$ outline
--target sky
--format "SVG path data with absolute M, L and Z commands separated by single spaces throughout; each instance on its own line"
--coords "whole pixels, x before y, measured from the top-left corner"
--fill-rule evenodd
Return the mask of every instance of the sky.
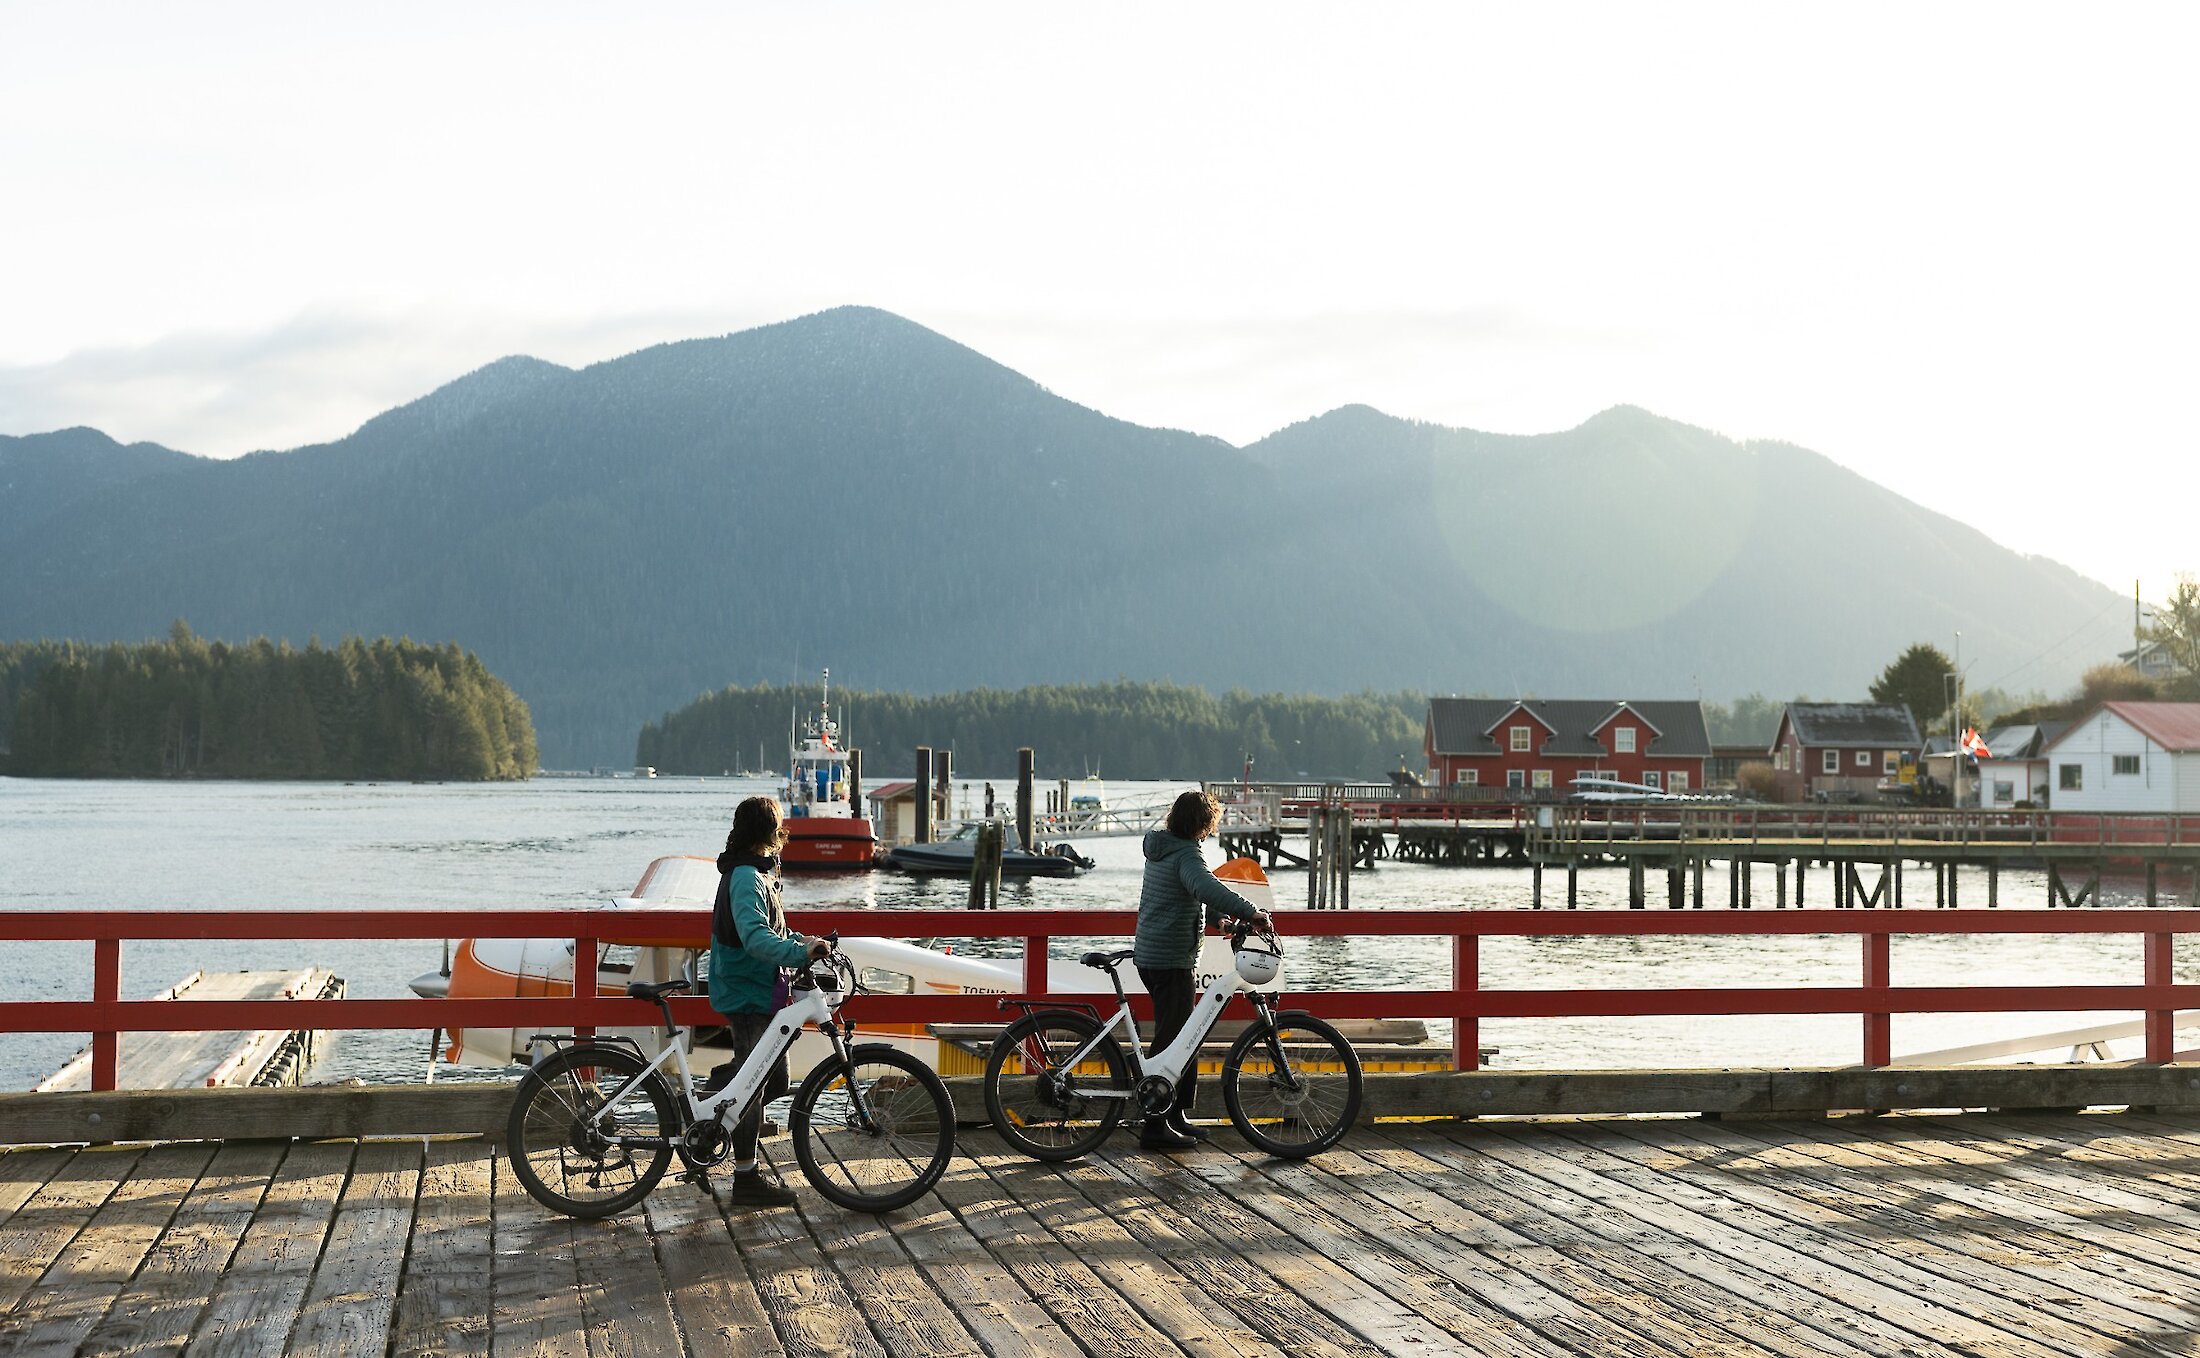
M 215 457 L 323 441 L 506 353 L 576 365 L 853 303 L 895 310 L 1111 416 L 1246 441 L 1352 401 L 1442 424 L 1521 434 L 1564 429 L 1628 403 L 1736 438 L 1796 442 L 2000 541 L 2154 600 L 2200 563 L 2200 464 L 2185 397 L 2200 361 L 2194 138 L 2200 90 L 2189 69 L 2200 12 L 2189 5 L 1100 5 L 30 4 L 0 4 L 0 434 L 82 425 Z

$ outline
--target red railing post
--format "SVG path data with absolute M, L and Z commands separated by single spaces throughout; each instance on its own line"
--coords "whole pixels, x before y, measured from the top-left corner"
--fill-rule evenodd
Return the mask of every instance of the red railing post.
M 1891 1015 L 1883 1008 L 1888 1002 L 1886 991 L 1890 985 L 1890 935 L 1876 931 L 1862 934 L 1864 948 L 1862 986 L 1868 992 L 1865 1002 L 1872 1006 L 1863 1013 L 1863 1063 L 1867 1066 L 1884 1066 L 1891 1063 Z
M 598 962 L 597 939 L 583 936 L 575 939 L 573 971 L 573 993 L 576 1002 L 591 1003 L 597 998 L 598 984 Z M 574 1030 L 577 1037 L 593 1037 L 596 1031 L 594 1025 L 576 1025 Z
M 1479 935 L 1460 933 L 1453 937 L 1453 987 L 1463 999 L 1479 989 Z M 1476 1016 L 1461 1014 L 1454 1018 L 1454 1061 L 1456 1070 L 1471 1071 L 1479 1068 L 1479 1022 Z
M 1040 995 L 1048 992 L 1048 937 L 1043 935 L 1030 935 L 1025 938 L 1024 974 L 1024 991 L 1026 995 Z
M 2174 1010 L 2168 1007 L 2149 1007 L 2145 1012 L 2145 1062 L 2163 1065 L 2175 1059 Z M 2151 932 L 2143 935 L 2144 955 L 2144 982 L 2149 988 L 2169 986 L 2173 980 L 2174 935 L 2164 932 Z
M 121 942 L 119 938 L 103 938 L 94 941 L 93 1001 L 104 1009 L 109 1009 L 120 1001 L 120 964 Z M 113 1029 L 92 1033 L 92 1058 L 91 1089 L 103 1091 L 116 1089 L 118 1064 L 118 1035 Z

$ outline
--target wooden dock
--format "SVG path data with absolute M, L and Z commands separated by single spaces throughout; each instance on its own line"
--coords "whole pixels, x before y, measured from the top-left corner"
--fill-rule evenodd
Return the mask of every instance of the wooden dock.
M 797 1208 L 744 1213 L 669 1181 L 641 1209 L 604 1223 L 575 1223 L 538 1208 L 480 1140 L 173 1143 L 134 1148 L 18 1150 L 0 1154 L 0 1354 L 967 1355 L 1520 1355 L 2128 1355 L 2200 1351 L 2200 1119 L 2124 1114 L 1767 1122 L 1623 1119 L 1492 1123 L 1388 1123 L 1361 1129 L 1338 1151 L 1303 1164 L 1258 1158 L 1221 1127 L 1209 1148 L 1176 1157 L 1144 1154 L 1120 1136 L 1090 1160 L 1057 1168 L 1015 1157 L 987 1132 L 969 1133 L 940 1192 L 885 1220 L 839 1213 L 802 1185 Z M 765 1149 L 797 1183 L 783 1137 Z
M 314 1057 L 318 1034 L 308 1030 L 136 1032 L 120 1036 L 117 1047 L 117 1088 L 132 1089 L 274 1086 L 298 1084 Z M 344 979 L 320 967 L 289 970 L 195 972 L 156 998 L 187 1004 L 214 1001 L 343 998 Z M 35 1088 L 42 1092 L 79 1091 L 91 1088 L 93 1050 L 87 1045 Z

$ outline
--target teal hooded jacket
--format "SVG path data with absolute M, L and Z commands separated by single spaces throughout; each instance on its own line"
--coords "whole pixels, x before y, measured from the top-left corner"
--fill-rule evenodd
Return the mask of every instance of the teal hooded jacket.
M 1259 909 L 1218 880 L 1204 863 L 1198 842 L 1173 835 L 1162 828 L 1148 831 L 1143 840 L 1145 863 L 1134 946 L 1134 964 L 1146 969 L 1191 969 L 1196 966 L 1203 930 L 1226 915 L 1250 921 L 1260 919 Z
M 772 1014 L 781 968 L 801 966 L 808 958 L 808 939 L 788 929 L 776 877 L 760 871 L 752 859 L 732 868 L 722 880 L 714 907 L 708 988 L 713 1008 L 721 1014 Z

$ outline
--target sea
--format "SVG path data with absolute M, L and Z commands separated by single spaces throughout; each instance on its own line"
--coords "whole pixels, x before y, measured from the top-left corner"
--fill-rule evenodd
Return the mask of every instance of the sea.
M 303 783 L 0 780 L 0 910 L 484 908 L 602 904 L 627 895 L 657 856 L 717 853 L 739 799 L 777 787 L 763 778 L 540 778 L 520 784 Z M 1489 1020 L 1480 1029 L 1491 1067 L 1520 1069 L 1839 1065 L 1861 1059 L 1861 1022 L 1854 1015 Z M 1481 984 L 1493 988 L 1749 987 L 1859 984 L 1861 947 L 1853 937 L 1485 939 L 1480 955 Z M 345 977 L 350 997 L 408 997 L 408 981 L 442 964 L 437 941 L 127 941 L 121 958 L 124 995 L 151 996 L 196 970 L 328 967 Z M 2139 939 L 2116 935 L 1989 937 L 1903 936 L 1892 942 L 1892 977 L 1901 985 L 2134 984 L 2142 978 Z M 1412 990 L 1450 985 L 1450 943 L 1440 938 L 1353 936 L 1288 941 L 1288 989 Z M 1531 874 L 1518 868 L 1385 863 L 1353 876 L 1352 910 L 1531 908 Z M 1142 864 L 1137 838 L 1076 840 L 1097 867 L 1079 878 L 1003 882 L 1003 908 L 1135 907 Z M 963 906 L 966 884 L 882 872 L 788 878 L 788 906 L 905 910 Z M 2137 1018 L 2134 1014 L 1899 1015 L 1893 1022 L 1895 1056 Z M 429 1076 L 428 1033 L 348 1032 L 328 1035 L 309 1083 L 421 1081 Z M 92 968 L 90 943 L 0 945 L 0 1001 L 88 998 Z M 0 1033 L 0 1089 L 30 1088 L 84 1046 L 86 1035 Z M 1625 910 L 1624 869 L 1583 870 L 1578 902 L 1583 910 Z M 1999 890 L 2005 906 L 2045 905 L 2045 874 L 2004 870 Z M 1305 904 L 1307 875 L 1286 866 L 1272 875 L 1279 908 Z M 1160 797 L 1186 784 L 1109 783 L 1111 803 Z M 1016 940 L 941 939 L 965 954 L 1013 955 Z M 2143 905 L 2139 884 L 2109 882 L 2106 904 Z M 1053 955 L 1069 957 L 1108 940 L 1082 936 L 1053 939 Z M 1966 909 L 1983 908 L 1987 886 L 1981 869 L 1961 886 Z M 1545 874 L 1546 908 L 1563 907 L 1563 872 Z M 1014 788 L 1014 773 L 967 777 L 967 787 Z M 1724 881 L 1707 874 L 1707 909 L 1724 909 Z M 2176 979 L 2200 983 L 2200 958 L 2179 958 Z M 1919 874 L 1907 890 L 1930 900 L 1930 875 Z

